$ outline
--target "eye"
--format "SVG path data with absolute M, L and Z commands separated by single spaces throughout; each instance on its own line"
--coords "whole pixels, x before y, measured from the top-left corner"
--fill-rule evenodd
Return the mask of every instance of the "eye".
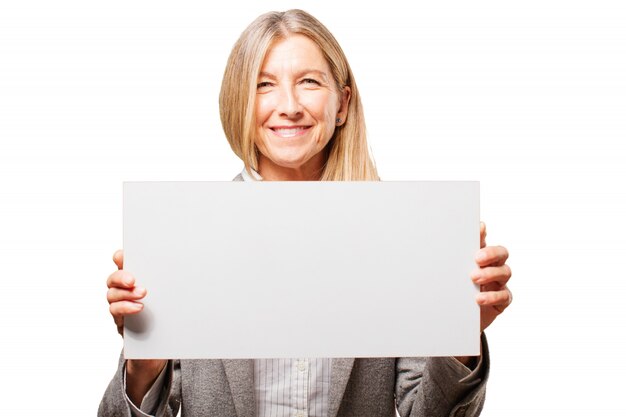
M 260 89 L 270 87 L 272 86 L 272 83 L 268 81 L 263 81 L 265 82 L 259 82 L 257 85 L 257 89 Z
M 302 80 L 302 82 L 303 84 L 318 85 L 318 86 L 322 84 L 321 83 L 314 79 L 310 78 L 306 78 Z

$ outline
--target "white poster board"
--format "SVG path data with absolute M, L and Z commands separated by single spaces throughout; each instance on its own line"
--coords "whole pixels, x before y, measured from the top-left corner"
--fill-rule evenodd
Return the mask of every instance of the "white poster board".
M 129 358 L 227 358 L 458 356 L 479 354 L 479 308 L 474 300 L 478 290 L 468 275 L 476 266 L 473 259 L 479 247 L 479 182 L 401 182 L 128 182 L 124 184 L 124 231 L 125 269 L 137 277 L 137 285 L 148 288 L 144 311 L 126 319 L 124 357 Z

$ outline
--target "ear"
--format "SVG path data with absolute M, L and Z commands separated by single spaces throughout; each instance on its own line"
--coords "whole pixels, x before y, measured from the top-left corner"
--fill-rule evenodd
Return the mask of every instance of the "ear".
M 345 86 L 341 93 L 339 109 L 336 118 L 340 120 L 336 124 L 336 126 L 342 126 L 345 122 L 347 117 L 351 95 L 351 91 L 349 87 Z

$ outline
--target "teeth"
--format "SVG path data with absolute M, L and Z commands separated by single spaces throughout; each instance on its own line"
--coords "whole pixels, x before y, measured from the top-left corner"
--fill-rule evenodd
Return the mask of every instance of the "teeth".
M 283 137 L 291 137 L 296 136 L 296 134 L 306 129 L 304 128 L 299 127 L 297 128 L 280 128 L 274 129 L 274 131 Z

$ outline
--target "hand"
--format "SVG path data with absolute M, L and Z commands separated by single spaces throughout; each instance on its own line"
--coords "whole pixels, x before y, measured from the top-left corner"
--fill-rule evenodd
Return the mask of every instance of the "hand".
M 118 332 L 123 338 L 124 316 L 138 313 L 143 310 L 143 305 L 140 301 L 147 293 L 146 289 L 135 286 L 135 279 L 133 275 L 123 269 L 123 250 L 117 250 L 112 257 L 118 269 L 108 277 L 107 284 L 108 288 L 107 299 L 110 305 L 109 309 L 117 327 Z M 126 368 L 126 391 L 133 404 L 140 405 L 143 398 L 167 363 L 167 360 L 128 360 Z
M 485 330 L 512 302 L 512 294 L 507 285 L 512 273 L 510 267 L 505 263 L 509 255 L 507 249 L 501 246 L 486 246 L 486 225 L 481 221 L 480 230 L 481 248 L 476 255 L 475 260 L 479 268 L 475 270 L 471 273 L 471 277 L 474 282 L 480 286 L 480 292 L 476 298 L 481 310 L 481 332 Z
M 145 288 L 135 287 L 135 279 L 133 275 L 128 272 L 123 270 L 123 250 L 117 250 L 113 256 L 113 260 L 119 269 L 113 273 L 108 277 L 107 284 L 108 288 L 107 297 L 110 306 L 109 309 L 117 327 L 118 333 L 123 336 L 124 322 L 124 316 L 138 313 L 143 310 L 143 305 L 139 300 L 145 297 L 147 292 Z

